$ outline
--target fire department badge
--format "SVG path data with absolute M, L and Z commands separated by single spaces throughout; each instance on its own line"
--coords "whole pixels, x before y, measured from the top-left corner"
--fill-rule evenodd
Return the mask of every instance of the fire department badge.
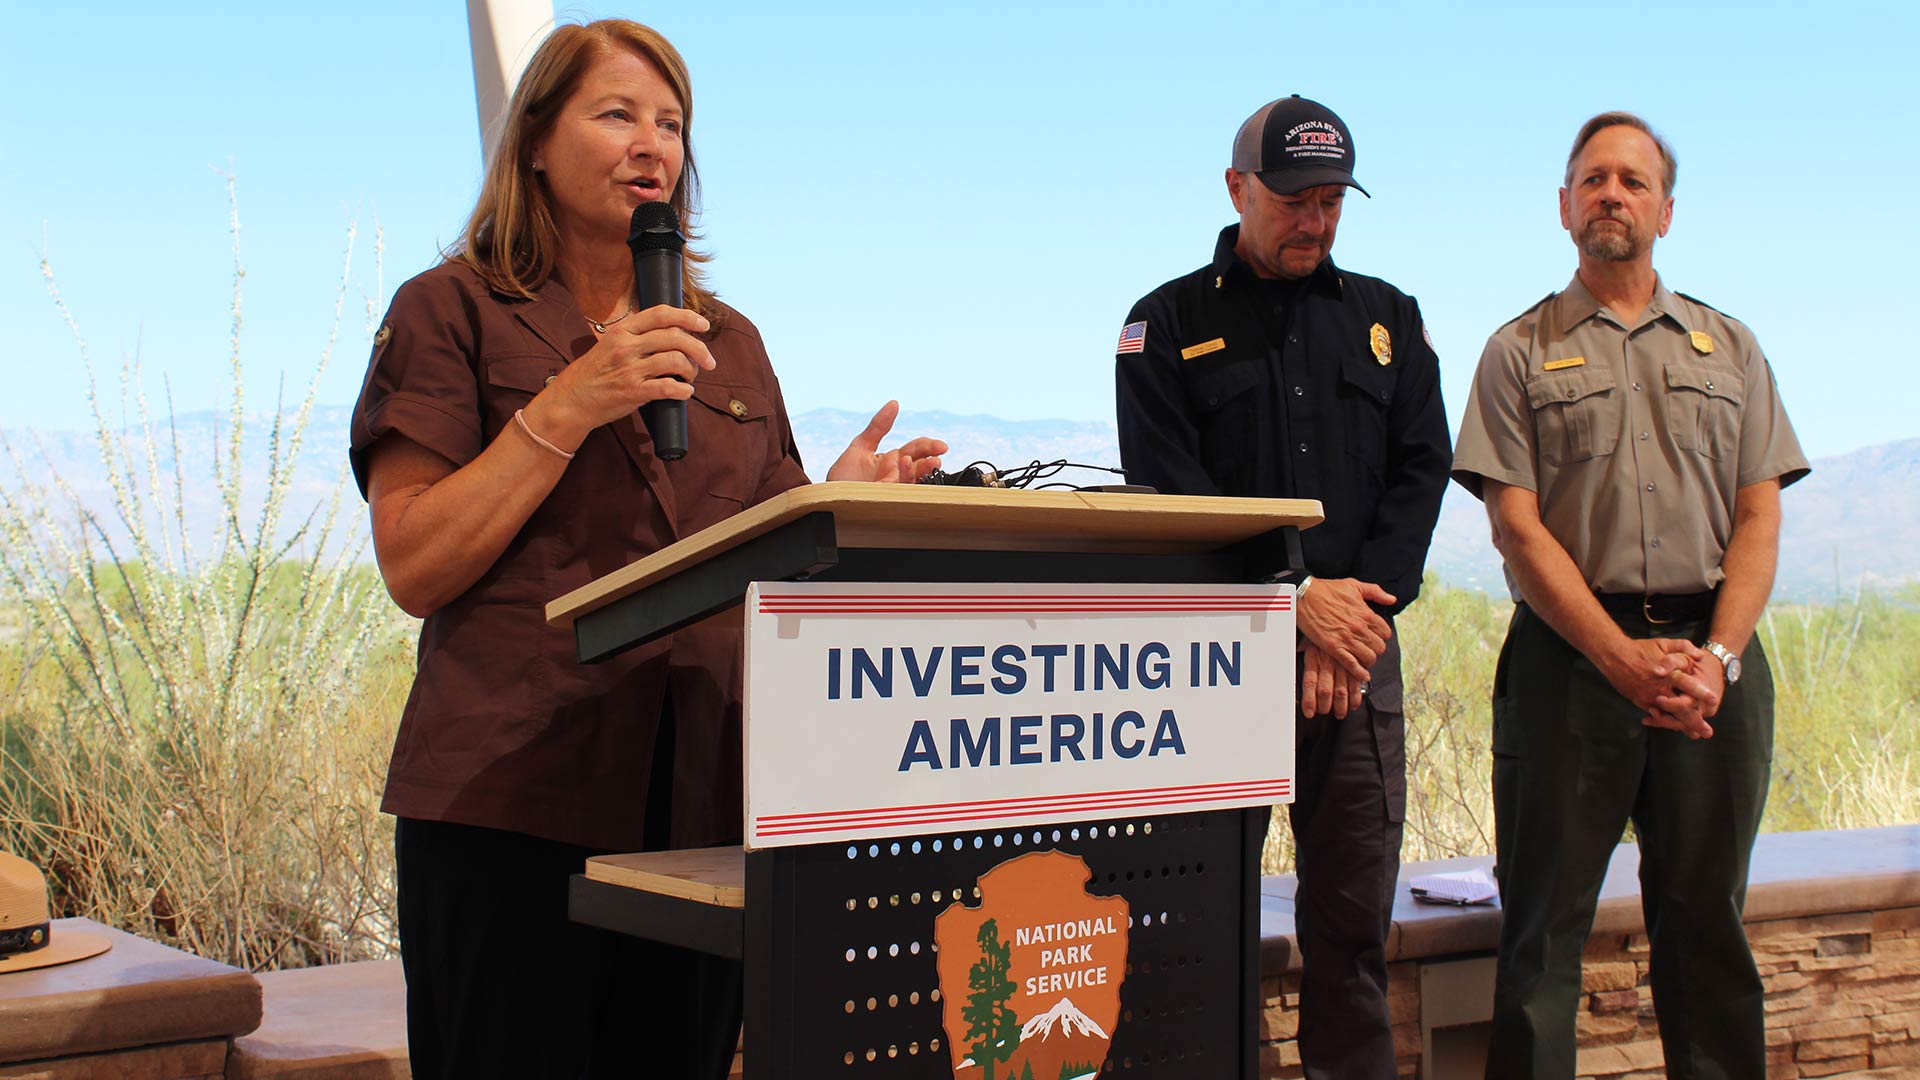
M 1383 366 L 1389 365 L 1392 360 L 1391 340 L 1389 333 L 1384 326 L 1375 322 L 1370 329 L 1370 342 L 1371 350 L 1378 363 Z

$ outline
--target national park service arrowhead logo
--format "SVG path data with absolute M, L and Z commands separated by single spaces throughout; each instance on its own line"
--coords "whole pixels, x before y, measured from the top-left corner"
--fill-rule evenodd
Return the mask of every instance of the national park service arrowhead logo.
M 1080 857 L 1051 850 L 1005 861 L 978 880 L 981 902 L 975 909 L 956 902 L 935 919 L 937 966 L 945 1026 L 956 1080 L 1092 1080 L 1101 1073 L 1120 1013 L 1120 992 L 1127 968 L 1129 907 L 1125 897 L 1094 897 L 1085 891 L 1092 874 Z

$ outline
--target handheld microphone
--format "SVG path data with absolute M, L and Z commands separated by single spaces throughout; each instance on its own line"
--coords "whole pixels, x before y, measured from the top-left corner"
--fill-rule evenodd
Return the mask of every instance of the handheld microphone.
M 633 259 L 636 295 L 635 310 L 661 305 L 684 307 L 682 280 L 684 237 L 679 230 L 678 213 L 666 202 L 646 202 L 637 207 L 632 215 L 628 243 Z M 684 457 L 687 451 L 686 403 L 678 399 L 661 399 L 644 403 L 639 410 L 652 441 L 656 457 L 671 462 Z

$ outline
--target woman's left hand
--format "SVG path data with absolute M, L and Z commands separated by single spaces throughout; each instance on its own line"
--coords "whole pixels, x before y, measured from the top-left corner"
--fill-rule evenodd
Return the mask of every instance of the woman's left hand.
M 948 446 L 941 440 L 924 437 L 917 438 L 895 449 L 881 452 L 879 446 L 890 430 L 899 412 L 898 401 L 890 401 L 877 412 L 864 430 L 851 441 L 847 449 L 831 466 L 825 478 L 829 481 L 860 481 L 890 483 L 914 483 L 937 469 Z

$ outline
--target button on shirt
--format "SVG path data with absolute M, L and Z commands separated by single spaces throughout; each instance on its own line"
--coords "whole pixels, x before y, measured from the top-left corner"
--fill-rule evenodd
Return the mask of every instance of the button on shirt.
M 1301 533 L 1307 566 L 1314 575 L 1367 579 L 1397 597 L 1396 612 L 1414 599 L 1446 481 L 1451 453 L 1435 354 L 1427 342 L 1416 302 L 1384 281 L 1338 269 L 1330 259 L 1297 283 L 1258 278 L 1234 252 L 1238 225 L 1221 232 L 1212 263 L 1160 287 L 1134 305 L 1127 322 L 1146 325 L 1137 352 L 1126 341 L 1116 359 L 1117 426 L 1127 480 L 1173 494 L 1319 499 L 1326 522 Z
M 1647 309 L 1630 325 L 1601 305 L 1577 278 L 1492 335 L 1479 363 L 1454 458 L 1454 479 L 1480 497 L 1484 478 L 1536 492 L 1544 525 L 1568 552 L 1592 588 L 1604 592 L 1666 594 L 1704 591 L 1720 584 L 1738 488 L 1777 477 L 1785 487 L 1809 471 L 1763 354 L 1750 330 L 1736 319 L 1659 284 Z M 1521 598 L 1510 571 L 1509 588 Z

